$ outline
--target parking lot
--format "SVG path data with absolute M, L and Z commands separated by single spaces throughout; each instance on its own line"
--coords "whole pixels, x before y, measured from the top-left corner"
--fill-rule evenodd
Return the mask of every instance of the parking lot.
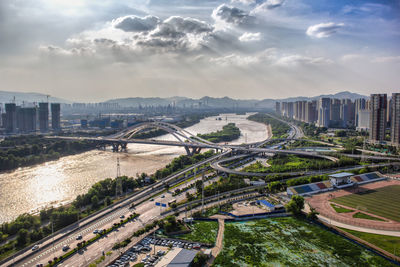
M 175 247 L 189 249 L 201 249 L 201 244 L 184 240 L 180 240 L 164 238 L 155 238 L 147 236 L 128 250 L 112 264 L 108 265 L 108 267 L 112 267 L 133 266 L 138 263 L 144 263 L 146 267 L 155 266 L 161 259 L 168 252 L 170 248 Z

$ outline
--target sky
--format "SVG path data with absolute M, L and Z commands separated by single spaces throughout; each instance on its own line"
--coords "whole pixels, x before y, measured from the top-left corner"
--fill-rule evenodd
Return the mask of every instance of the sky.
M 0 91 L 39 92 L 76 101 L 101 101 L 114 98 L 131 97 L 160 97 L 183 96 L 197 98 L 205 96 L 247 99 L 283 98 L 294 96 L 313 96 L 344 91 L 349 91 L 363 94 L 400 92 L 400 0 L 387 1 L 349 0 L 233 0 L 226 1 L 206 0 L 42 0 L 0 0 Z

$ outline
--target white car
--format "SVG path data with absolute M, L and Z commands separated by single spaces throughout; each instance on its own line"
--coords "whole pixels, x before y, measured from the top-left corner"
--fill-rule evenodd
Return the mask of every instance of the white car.
M 36 245 L 32 247 L 32 251 L 35 251 L 39 249 L 39 245 Z

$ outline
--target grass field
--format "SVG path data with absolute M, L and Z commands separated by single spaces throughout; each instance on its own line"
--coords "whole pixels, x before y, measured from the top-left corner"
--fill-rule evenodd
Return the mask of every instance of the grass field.
M 339 213 L 347 213 L 352 212 L 355 210 L 345 208 L 340 206 L 334 205 L 336 204 L 331 204 L 331 205 L 336 212 Z
M 175 238 L 177 238 L 187 240 L 204 243 L 213 244 L 215 243 L 218 230 L 218 222 L 212 221 L 196 221 L 190 227 L 192 231 L 190 233 L 182 235 L 175 236 Z
M 255 266 L 259 267 L 268 266 L 370 266 L 395 266 L 394 264 L 376 255 L 364 248 L 351 242 L 344 238 L 314 224 L 291 217 L 265 219 L 242 222 L 225 223 L 225 227 L 223 245 L 223 249 L 214 261 L 213 266 L 217 267 L 246 266 Z
M 361 210 L 380 216 L 400 222 L 400 185 L 395 185 L 393 186 L 388 186 L 360 193 L 347 195 L 333 199 L 331 201 L 342 205 Z
M 385 221 L 381 219 L 373 216 L 371 216 L 367 214 L 360 212 L 355 213 L 352 217 L 354 218 L 358 218 L 372 220 L 381 221 Z
M 342 230 L 347 232 L 374 245 L 388 252 L 397 255 L 395 256 L 400 256 L 400 237 L 389 236 L 376 234 L 361 232 L 353 230 L 341 228 Z

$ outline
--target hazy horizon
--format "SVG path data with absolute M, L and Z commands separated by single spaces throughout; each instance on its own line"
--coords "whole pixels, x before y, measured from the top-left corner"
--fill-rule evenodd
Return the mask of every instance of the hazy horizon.
M 172 0 L 167 2 L 159 0 L 116 1 L 62 0 L 2 0 L 0 4 L 0 91 L 37 92 L 74 101 L 102 101 L 115 98 L 136 97 L 164 97 L 181 96 L 194 98 L 227 96 L 237 99 L 276 99 L 297 96 L 313 96 L 348 91 L 365 95 L 382 92 L 390 94 L 399 91 L 400 47 L 400 1 L 347 1 L 243 0 L 218 1 Z

